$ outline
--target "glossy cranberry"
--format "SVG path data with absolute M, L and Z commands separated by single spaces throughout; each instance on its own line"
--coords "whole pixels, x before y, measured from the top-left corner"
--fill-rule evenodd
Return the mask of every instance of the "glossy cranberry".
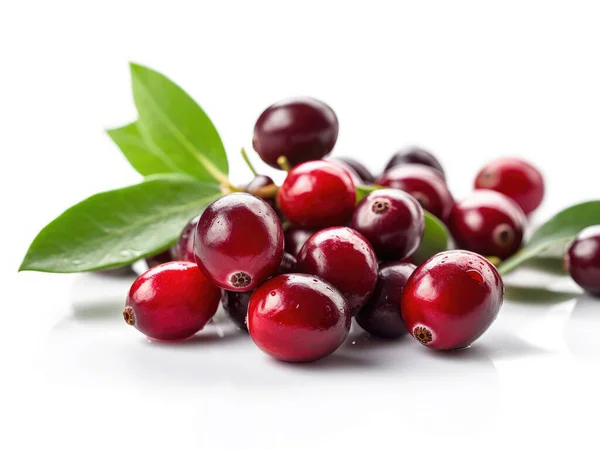
M 501 193 L 513 199 L 522 209 L 527 215 L 534 211 L 542 202 L 544 195 L 544 181 L 542 175 L 534 166 L 518 158 L 501 158 L 491 162 L 482 169 L 477 176 L 474 184 L 476 189 L 490 189 Z
M 416 268 L 414 264 L 402 263 L 389 263 L 380 267 L 376 287 L 372 295 L 356 316 L 357 323 L 366 331 L 376 336 L 386 338 L 395 338 L 404 335 L 407 331 L 401 313 L 401 298 L 406 283 L 410 276 Z
M 173 260 L 180 261 L 186 261 L 195 262 L 194 249 L 194 240 L 195 232 L 200 216 L 200 214 L 190 220 L 183 229 L 175 246 L 171 248 L 171 255 Z
M 284 274 L 291 273 L 296 271 L 296 266 L 297 262 L 296 257 L 286 252 L 284 252 L 281 262 L 276 272 L 279 275 Z
M 454 201 L 452 196 L 445 182 L 433 168 L 417 164 L 404 164 L 392 168 L 384 173 L 375 183 L 379 185 L 403 190 L 413 196 L 421 205 L 425 209 L 443 221 L 446 221 L 451 212 Z
M 165 341 L 175 341 L 189 338 L 204 327 L 213 316 L 217 310 L 222 291 L 205 277 L 195 263 L 187 262 L 170 262 L 155 267 L 142 274 L 133 284 L 129 292 L 123 314 L 125 321 L 150 338 Z
M 354 185 L 357 186 L 365 184 L 362 179 L 356 171 L 350 166 L 344 162 L 335 158 L 327 158 L 326 161 L 330 162 L 342 168 L 347 171 L 351 178 Z
M 348 169 L 350 169 L 357 175 L 361 182 L 361 184 L 370 184 L 374 182 L 374 177 L 371 173 L 363 164 L 356 160 L 352 158 L 348 157 L 328 157 L 327 160 L 337 163 Z
M 250 291 L 274 273 L 282 259 L 284 243 L 282 226 L 274 210 L 264 201 L 252 195 L 244 193 L 236 193 L 221 197 L 208 206 L 201 216 L 196 229 L 194 248 L 196 260 L 201 270 L 216 284 L 223 289 L 239 292 Z
M 521 209 L 514 201 L 500 193 L 489 190 L 476 190 L 468 197 L 455 205 L 448 223 L 449 229 L 457 244 L 461 248 L 475 252 L 485 256 L 495 256 L 501 259 L 507 258 L 515 253 L 521 245 L 526 224 L 526 218 Z
M 347 171 L 330 162 L 321 160 L 306 162 L 292 169 L 287 176 L 277 195 L 277 203 L 283 213 L 288 220 L 295 224 L 305 227 L 320 228 L 328 226 L 345 224 L 351 217 L 355 205 L 356 197 L 355 185 Z
M 317 230 L 291 226 L 284 232 L 285 242 L 285 251 L 297 258 L 297 256 L 305 242 L 314 234 Z
M 436 158 L 429 152 L 419 147 L 411 146 L 397 151 L 387 164 L 385 171 L 387 171 L 396 166 L 406 164 L 418 164 L 431 167 L 441 172 L 443 179 L 444 177 L 444 171 L 442 166 Z
M 275 208 L 275 202 L 274 197 L 265 196 L 261 194 L 267 186 L 274 186 L 275 184 L 271 177 L 264 175 L 256 175 L 251 181 L 245 188 L 245 191 L 265 200 L 271 207 Z
M 600 297 L 600 225 L 596 225 L 587 228 L 580 232 L 570 246 L 565 257 L 565 265 L 574 281 L 586 291 L 592 295 Z
M 297 268 L 299 272 L 316 275 L 335 286 L 349 302 L 351 316 L 355 315 L 368 299 L 374 290 L 377 279 L 378 262 L 374 251 L 368 240 L 355 230 L 347 227 L 331 227 L 318 232 L 308 239 L 298 255 Z
M 405 192 L 395 189 L 383 189 L 369 193 L 357 206 L 352 216 L 352 228 L 360 232 L 372 245 L 378 257 L 383 260 L 397 261 L 409 256 L 415 252 L 420 244 L 424 231 L 424 216 L 423 209 L 415 199 Z
M 496 318 L 503 302 L 504 288 L 502 280 L 496 268 L 482 256 L 468 251 L 452 250 L 435 255 L 414 271 L 404 288 L 401 303 L 402 316 L 409 332 L 424 345 L 439 350 L 450 350 L 463 348 L 470 345 L 484 333 Z
M 264 162 L 276 168 L 280 168 L 277 161 L 280 156 L 285 156 L 292 166 L 311 160 L 321 159 L 331 151 L 336 143 L 339 128 L 337 117 L 331 108 L 322 102 L 308 97 L 303 97 L 283 100 L 274 104 L 265 110 L 258 119 L 254 128 L 253 146 Z
M 301 274 L 288 274 L 275 277 L 263 284 L 252 294 L 248 310 L 248 329 L 251 337 L 257 346 L 266 353 L 277 359 L 292 362 L 308 362 L 320 359 L 332 353 L 343 343 L 349 332 L 351 321 L 347 300 L 331 285 L 315 277 Z
M 226 291 L 226 293 L 223 297 L 222 302 L 223 308 L 230 319 L 240 330 L 247 330 L 246 320 L 250 298 L 253 292 L 238 292 Z
M 165 263 L 173 261 L 172 253 L 170 248 L 164 251 L 154 255 L 147 257 L 145 260 L 148 266 L 148 268 L 152 268 Z

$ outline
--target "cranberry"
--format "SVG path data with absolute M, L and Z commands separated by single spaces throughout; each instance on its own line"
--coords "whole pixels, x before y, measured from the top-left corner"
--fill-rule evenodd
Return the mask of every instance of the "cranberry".
M 171 255 L 174 261 L 188 261 L 193 262 L 195 261 L 194 252 L 194 239 L 196 227 L 201 215 L 198 215 L 190 220 L 183 229 L 175 246 L 171 250 Z
M 201 270 L 221 288 L 239 292 L 250 291 L 274 273 L 282 259 L 284 243 L 281 224 L 274 210 L 263 200 L 246 193 L 235 193 L 221 197 L 208 206 L 201 216 L 196 229 L 194 248 L 196 260 Z
M 401 303 L 402 316 L 409 332 L 424 345 L 439 350 L 450 350 L 463 348 L 470 345 L 485 332 L 495 319 L 503 302 L 504 288 L 502 280 L 496 268 L 482 256 L 468 251 L 453 250 L 437 254 L 416 269 L 405 285 Z
M 248 310 L 248 327 L 251 338 L 259 348 L 276 359 L 293 362 L 307 362 L 317 360 L 331 354 L 343 343 L 349 332 L 351 322 L 347 300 L 334 288 L 324 281 L 311 276 L 299 274 L 289 274 L 278 276 L 266 282 L 252 294 Z
M 355 315 L 368 299 L 374 290 L 377 279 L 378 264 L 376 256 L 370 243 L 359 233 L 351 228 L 343 227 L 331 227 L 318 232 L 308 239 L 298 255 L 297 270 L 301 272 L 318 276 L 335 286 L 348 299 L 351 315 Z
M 278 275 L 290 273 L 295 272 L 297 262 L 296 257 L 286 252 L 284 252 L 281 262 L 276 272 Z
M 594 296 L 600 296 L 600 225 L 596 225 L 587 228 L 580 232 L 570 246 L 565 257 L 565 265 L 574 281 L 586 291 Z
M 357 323 L 366 331 L 376 336 L 386 338 L 394 338 L 404 335 L 407 331 L 401 315 L 401 298 L 406 282 L 415 269 L 416 265 L 405 263 L 389 263 L 379 268 L 377 284 L 373 294 L 356 316 Z
M 265 200 L 271 207 L 275 208 L 275 204 L 274 197 L 266 196 L 262 195 L 265 187 L 270 186 L 275 186 L 275 184 L 271 177 L 264 175 L 256 175 L 251 181 L 245 188 L 245 191 Z
M 283 213 L 291 222 L 304 227 L 311 227 L 316 228 L 344 224 L 350 219 L 355 205 L 356 197 L 355 185 L 347 171 L 330 162 L 321 160 L 303 163 L 290 171 L 278 192 L 277 199 L 278 204 Z
M 369 193 L 357 206 L 352 217 L 352 227 L 358 231 L 369 240 L 379 258 L 385 260 L 400 260 L 413 254 L 417 249 L 421 241 L 424 231 L 424 213 L 418 202 L 411 195 L 396 189 L 384 189 Z
M 418 164 L 431 167 L 441 172 L 443 179 L 444 177 L 444 172 L 443 168 L 437 159 L 429 152 L 419 147 L 412 146 L 401 150 L 397 151 L 387 164 L 385 171 L 387 171 L 396 166 L 406 164 Z
M 253 146 L 264 162 L 275 168 L 280 168 L 277 161 L 280 156 L 285 156 L 291 165 L 294 166 L 303 162 L 322 158 L 332 150 L 337 140 L 339 126 L 336 115 L 329 106 L 315 99 L 307 97 L 302 97 L 283 100 L 272 105 L 264 111 L 258 119 L 254 128 Z
M 153 255 L 146 258 L 145 260 L 148 266 L 148 268 L 152 268 L 165 263 L 173 261 L 172 252 L 171 254 L 171 249 L 167 249 L 162 252 Z
M 302 228 L 291 226 L 286 230 L 284 234 L 285 240 L 285 251 L 296 257 L 304 244 L 317 230 Z
M 422 165 L 416 164 L 404 164 L 392 168 L 384 173 L 376 182 L 376 184 L 387 187 L 400 189 L 412 195 L 421 205 L 425 209 L 443 221 L 446 221 L 451 211 L 454 201 L 452 196 L 445 182 L 433 168 Z
M 165 341 L 175 341 L 189 338 L 204 327 L 213 316 L 217 310 L 222 291 L 205 277 L 196 264 L 189 262 L 170 262 L 155 267 L 142 274 L 133 284 L 129 292 L 123 314 L 125 321 L 150 338 Z
M 374 178 L 370 171 L 361 163 L 353 158 L 347 157 L 329 157 L 326 159 L 333 162 L 339 164 L 346 168 L 352 169 L 358 176 L 362 183 L 368 184 L 372 184 L 374 182 Z
M 490 189 L 501 193 L 513 199 L 522 209 L 527 215 L 534 211 L 542 202 L 544 195 L 544 181 L 540 172 L 532 165 L 518 158 L 501 158 L 491 162 L 482 169 L 477 176 L 474 184 L 476 189 Z
M 223 308 L 227 315 L 238 328 L 242 330 L 247 330 L 246 321 L 248 306 L 252 292 L 238 292 L 226 291 L 226 293 L 223 297 L 222 302 Z
M 344 169 L 350 176 L 354 185 L 357 186 L 365 184 L 360 176 L 351 166 L 340 160 L 335 158 L 327 158 L 326 160 Z
M 504 259 L 512 255 L 520 248 L 526 224 L 526 218 L 519 206 L 511 199 L 497 192 L 489 190 L 475 190 L 469 197 L 455 205 L 448 223 L 451 233 L 459 247 L 488 256 L 494 256 Z

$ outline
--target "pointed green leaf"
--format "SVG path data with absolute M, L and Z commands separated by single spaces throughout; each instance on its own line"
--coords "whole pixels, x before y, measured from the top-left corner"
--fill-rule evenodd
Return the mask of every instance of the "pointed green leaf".
M 136 121 L 122 127 L 107 130 L 107 133 L 117 145 L 134 169 L 139 173 L 144 176 L 160 173 L 178 172 L 178 169 L 164 156 L 160 150 L 149 144 L 144 141 L 138 129 Z
M 182 174 L 162 174 L 149 177 L 139 184 L 95 195 L 70 208 L 44 228 L 33 241 L 19 269 L 61 273 L 90 271 L 121 266 L 170 247 L 176 240 L 181 230 L 190 218 L 197 214 L 208 204 L 221 195 L 219 184 L 204 182 Z
M 209 118 L 199 105 L 181 88 L 163 75 L 141 65 L 131 64 L 132 85 L 134 99 L 139 115 L 138 127 L 144 139 L 153 142 L 178 169 L 199 179 L 208 181 L 215 180 L 221 183 L 227 184 L 228 165 L 226 154 L 219 134 Z
M 424 211 L 425 219 L 425 231 L 421 243 L 419 247 L 412 257 L 413 260 L 418 266 L 432 256 L 448 249 L 449 239 L 449 232 L 443 223 L 436 217 L 427 211 Z

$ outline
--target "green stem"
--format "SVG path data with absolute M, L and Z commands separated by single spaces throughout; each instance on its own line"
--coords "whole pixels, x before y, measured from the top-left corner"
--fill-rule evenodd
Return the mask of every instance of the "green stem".
M 291 166 L 288 159 L 284 156 L 283 155 L 279 157 L 278 156 L 277 163 L 281 169 L 287 172 L 288 172 L 291 170 Z
M 243 158 L 250 170 L 255 177 L 259 175 L 250 161 L 246 152 L 244 148 L 242 148 L 241 151 L 242 158 Z

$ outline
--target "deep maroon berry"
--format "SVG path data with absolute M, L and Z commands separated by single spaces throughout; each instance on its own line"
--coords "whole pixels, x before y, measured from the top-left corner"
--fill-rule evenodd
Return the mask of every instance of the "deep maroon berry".
M 285 251 L 292 255 L 296 257 L 304 244 L 317 230 L 310 229 L 291 226 L 284 232 L 285 242 Z
M 175 246 L 171 247 L 171 255 L 173 260 L 178 261 L 186 261 L 195 262 L 194 249 L 194 240 L 195 232 L 200 216 L 200 214 L 190 220 L 183 229 Z
M 495 256 L 501 259 L 507 258 L 515 253 L 521 245 L 526 224 L 526 218 L 520 207 L 511 199 L 497 192 L 489 190 L 476 190 L 468 197 L 455 205 L 448 223 L 451 233 L 457 243 L 458 247 L 478 253 L 485 256 Z
M 150 338 L 165 341 L 175 341 L 189 338 L 204 327 L 213 316 L 217 310 L 222 291 L 205 277 L 196 264 L 189 262 L 170 262 L 155 267 L 142 274 L 133 284 L 129 292 L 123 314 L 125 321 Z
M 349 332 L 351 321 L 347 300 L 331 285 L 315 277 L 301 274 L 289 274 L 275 277 L 263 284 L 252 294 L 248 310 L 248 329 L 251 337 L 257 346 L 266 353 L 277 359 L 292 362 L 307 362 L 317 360 L 331 354 L 343 343 Z
M 401 302 L 402 316 L 410 334 L 423 344 L 436 350 L 450 350 L 463 348 L 471 344 L 483 334 L 496 318 L 503 302 L 504 288 L 502 280 L 496 268 L 482 256 L 468 251 L 452 250 L 435 255 L 414 271 L 404 289 Z
M 429 152 L 421 148 L 415 146 L 411 146 L 397 151 L 388 163 L 385 169 L 387 171 L 396 166 L 406 164 L 418 164 L 431 167 L 441 172 L 443 179 L 444 177 L 444 171 L 442 166 L 436 158 Z
M 491 162 L 482 169 L 477 176 L 474 184 L 476 189 L 490 189 L 501 193 L 513 199 L 522 209 L 526 215 L 534 211 L 542 202 L 544 195 L 544 181 L 540 172 L 532 165 L 518 158 L 501 158 Z
M 265 188 L 269 186 L 275 186 L 275 184 L 271 177 L 263 175 L 256 175 L 245 188 L 245 191 L 265 200 L 271 207 L 275 208 L 275 202 L 274 197 L 264 195 Z
M 372 245 L 378 257 L 383 260 L 397 261 L 412 255 L 417 249 L 420 244 L 424 231 L 424 215 L 423 210 L 417 201 L 407 193 L 396 189 L 383 189 L 369 193 L 357 206 L 352 216 L 352 228 L 360 232 Z
M 371 173 L 363 164 L 356 160 L 352 158 L 348 157 L 328 157 L 327 160 L 337 163 L 348 169 L 351 169 L 358 177 L 361 182 L 360 184 L 370 184 L 374 182 L 374 177 Z
M 151 256 L 147 257 L 145 260 L 148 266 L 148 268 L 152 268 L 165 263 L 173 261 L 172 253 L 171 249 L 167 249 L 167 250 Z
M 227 315 L 238 328 L 242 330 L 247 330 L 246 319 L 248 310 L 248 306 L 252 292 L 238 292 L 226 291 L 226 292 L 222 299 L 223 308 Z
M 276 272 L 277 275 L 287 274 L 288 273 L 292 273 L 296 271 L 296 266 L 297 262 L 296 258 L 292 255 L 286 252 L 284 252 L 281 262 Z
M 318 232 L 308 239 L 298 255 L 297 271 L 318 276 L 336 287 L 349 302 L 351 316 L 355 315 L 368 299 L 374 290 L 377 279 L 378 262 L 374 251 L 368 240 L 355 230 L 347 227 L 331 227 Z
M 295 224 L 305 227 L 320 228 L 328 226 L 345 224 L 351 217 L 355 205 L 356 195 L 354 183 L 346 170 L 328 161 L 309 161 L 294 168 L 289 172 L 277 195 L 277 203 L 283 213 L 288 220 Z
M 392 168 L 384 173 L 375 183 L 379 185 L 403 190 L 413 196 L 421 205 L 425 209 L 443 221 L 446 221 L 451 211 L 454 201 L 452 196 L 445 182 L 433 168 L 424 165 L 414 164 L 403 164 Z
M 201 216 L 196 229 L 194 248 L 196 260 L 201 270 L 216 284 L 223 289 L 239 292 L 250 291 L 274 273 L 281 262 L 284 244 L 282 226 L 274 210 L 263 200 L 246 193 L 236 193 L 221 197 L 208 206 Z
M 580 232 L 570 246 L 565 257 L 565 265 L 571 276 L 575 282 L 591 295 L 600 297 L 600 225 L 596 225 L 587 228 Z
M 339 128 L 337 117 L 331 108 L 322 102 L 308 97 L 302 97 L 283 100 L 272 105 L 264 111 L 258 119 L 254 129 L 253 146 L 264 162 L 279 169 L 277 159 L 284 155 L 292 166 L 307 161 L 320 159 L 331 151 L 336 143 Z
M 404 335 L 407 331 L 401 315 L 401 299 L 405 284 L 410 276 L 417 267 L 412 264 L 395 262 L 386 264 L 380 267 L 376 287 L 372 295 L 356 316 L 357 323 L 366 331 L 376 336 L 386 338 L 395 338 Z

